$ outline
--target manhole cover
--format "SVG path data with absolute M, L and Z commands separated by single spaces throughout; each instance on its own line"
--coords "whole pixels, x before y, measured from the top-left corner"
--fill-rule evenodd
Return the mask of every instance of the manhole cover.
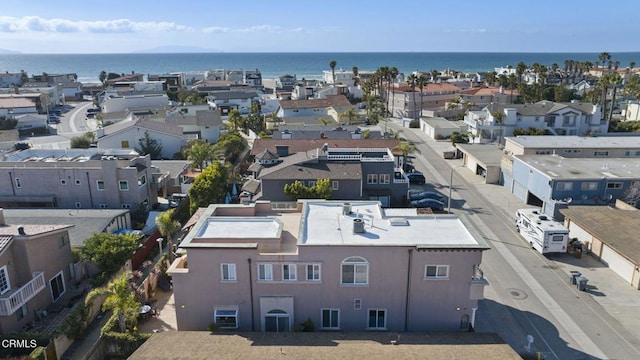
M 522 300 L 527 298 L 529 296 L 523 290 L 511 288 L 512 289 L 506 289 L 506 290 L 511 297 L 517 300 Z

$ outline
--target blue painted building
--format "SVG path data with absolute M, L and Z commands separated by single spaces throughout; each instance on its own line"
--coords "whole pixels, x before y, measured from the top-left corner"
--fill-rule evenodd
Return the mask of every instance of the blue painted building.
M 509 166 L 502 166 L 504 184 L 512 193 L 529 205 L 540 206 L 546 214 L 562 221 L 563 217 L 559 210 L 571 205 L 607 205 L 612 204 L 618 199 L 629 202 L 634 206 L 638 206 L 630 199 L 629 192 L 630 188 L 640 187 L 640 159 L 614 158 L 566 158 L 555 155 L 520 155 L 512 157 Z

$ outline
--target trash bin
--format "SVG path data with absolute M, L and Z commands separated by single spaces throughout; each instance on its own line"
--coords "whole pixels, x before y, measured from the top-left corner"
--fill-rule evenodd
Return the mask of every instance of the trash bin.
M 579 271 L 570 271 L 570 284 L 572 285 L 576 285 L 577 283 L 576 279 L 579 277 L 583 276 L 582 275 Z
M 579 277 L 575 280 L 577 281 L 577 286 L 578 290 L 583 291 L 585 291 L 588 280 L 586 277 Z

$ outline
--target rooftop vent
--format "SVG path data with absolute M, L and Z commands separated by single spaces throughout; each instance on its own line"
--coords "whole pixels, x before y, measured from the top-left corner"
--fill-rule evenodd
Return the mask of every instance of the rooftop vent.
M 409 224 L 407 219 L 405 218 L 390 218 L 389 220 L 389 224 L 392 226 L 408 226 Z
M 362 219 L 358 218 L 357 218 L 353 220 L 353 232 L 356 233 L 364 233 L 365 231 L 364 227 L 364 223 Z
M 23 226 L 18 226 L 17 230 L 18 230 L 19 235 L 26 235 L 26 233 Z
M 345 203 L 344 202 L 342 211 L 343 215 L 350 215 L 352 212 L 351 204 L 349 203 Z

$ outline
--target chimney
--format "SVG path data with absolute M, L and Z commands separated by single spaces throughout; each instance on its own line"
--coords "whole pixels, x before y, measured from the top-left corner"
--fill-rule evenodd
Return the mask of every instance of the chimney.
M 20 235 L 26 235 L 25 231 L 23 226 L 19 225 L 21 226 L 18 226 L 17 230 L 18 229 L 19 236 Z
M 6 225 L 3 212 L 3 208 L 0 208 L 0 226 L 2 226 Z

